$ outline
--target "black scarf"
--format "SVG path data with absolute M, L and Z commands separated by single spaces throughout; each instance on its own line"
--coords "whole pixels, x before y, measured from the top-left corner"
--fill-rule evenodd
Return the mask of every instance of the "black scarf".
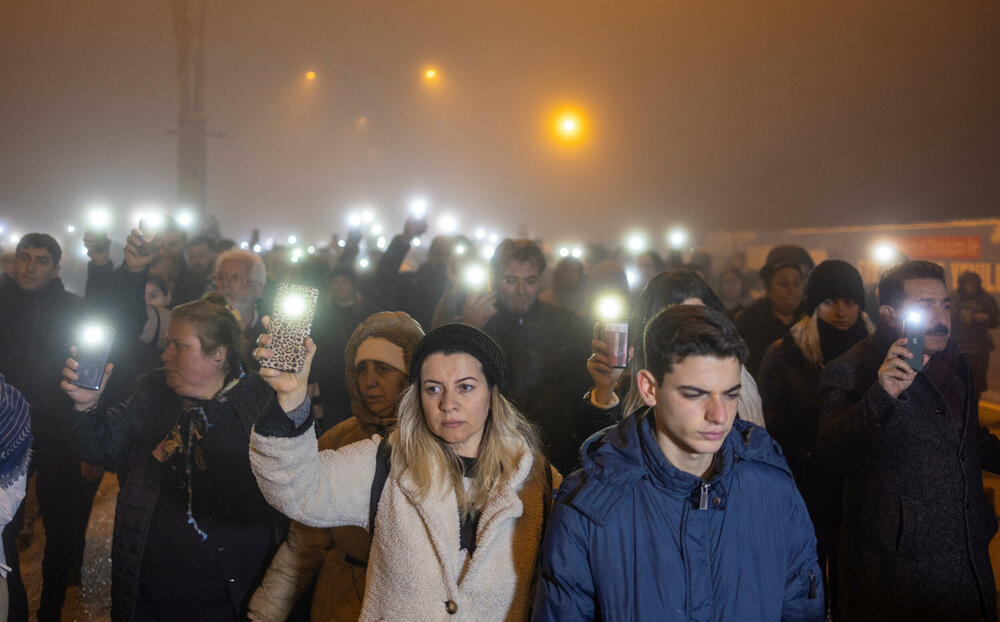
M 860 316 L 858 320 L 850 329 L 841 330 L 827 323 L 821 319 L 817 318 L 820 344 L 824 365 L 830 361 L 840 356 L 856 344 L 868 336 L 868 332 L 863 320 Z
M 481 512 L 477 511 L 473 513 L 464 516 L 460 524 L 460 549 L 468 551 L 468 553 L 471 557 L 476 547 L 476 536 L 478 529 L 478 524 Z M 471 458 L 459 456 L 463 470 L 463 476 L 472 478 L 476 467 L 476 458 Z

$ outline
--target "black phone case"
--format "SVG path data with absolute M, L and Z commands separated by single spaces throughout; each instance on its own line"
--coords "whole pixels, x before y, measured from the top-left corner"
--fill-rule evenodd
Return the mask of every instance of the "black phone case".
M 105 345 L 94 347 L 78 347 L 76 359 L 78 363 L 77 373 L 79 378 L 73 383 L 74 385 L 93 390 L 98 390 L 103 376 L 104 369 L 108 361 L 112 344 L 110 337 Z

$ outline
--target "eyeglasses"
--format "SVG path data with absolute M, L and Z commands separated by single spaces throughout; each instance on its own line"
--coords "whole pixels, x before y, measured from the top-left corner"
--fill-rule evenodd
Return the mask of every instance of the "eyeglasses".
M 250 279 L 233 274 L 219 274 L 213 276 L 211 280 L 216 285 L 232 285 L 236 284 L 245 285 L 250 283 Z

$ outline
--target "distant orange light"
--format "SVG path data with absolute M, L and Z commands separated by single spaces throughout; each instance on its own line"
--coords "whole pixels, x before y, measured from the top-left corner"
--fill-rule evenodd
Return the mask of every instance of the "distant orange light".
M 305 78 L 310 81 L 312 81 L 316 79 L 317 75 L 315 71 L 309 71 L 305 74 Z
M 435 80 L 438 76 L 438 71 L 434 68 L 429 68 L 424 71 L 424 77 L 428 80 Z
M 556 137 L 564 141 L 575 141 L 582 137 L 584 126 L 581 114 L 575 111 L 564 110 L 558 113 L 555 118 L 554 129 Z

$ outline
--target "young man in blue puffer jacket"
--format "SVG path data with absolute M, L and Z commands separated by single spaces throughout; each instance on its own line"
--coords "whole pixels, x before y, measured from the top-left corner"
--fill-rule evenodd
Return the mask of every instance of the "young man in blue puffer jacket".
M 676 306 L 664 310 L 648 323 L 644 337 L 646 367 L 636 378 L 644 402 L 649 406 L 583 446 L 583 468 L 570 475 L 560 488 L 543 544 L 542 563 L 533 620 L 708 620 L 731 621 L 824 620 L 824 602 L 813 527 L 778 444 L 761 428 L 735 418 L 742 362 L 746 355 L 746 345 L 726 316 L 704 307 Z

